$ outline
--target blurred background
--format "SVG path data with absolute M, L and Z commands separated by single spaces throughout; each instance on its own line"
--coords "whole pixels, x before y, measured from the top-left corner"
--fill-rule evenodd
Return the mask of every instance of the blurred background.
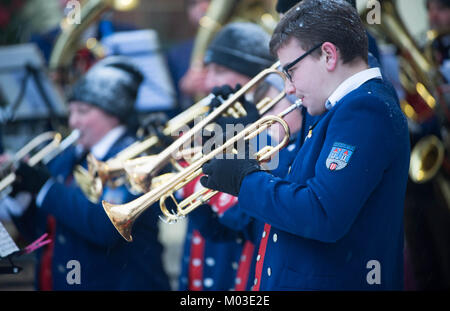
M 97 61 L 107 55 L 120 54 L 131 56 L 144 72 L 146 81 L 142 87 L 136 107 L 142 116 L 170 117 L 188 107 L 180 91 L 180 81 L 192 61 L 191 48 L 198 38 L 199 22 L 203 13 L 188 12 L 188 5 L 196 0 L 124 0 L 120 1 L 82 0 L 0 0 L 0 138 L 1 152 L 13 153 L 37 134 L 51 127 L 67 134 L 67 108 L 65 100 L 73 82 Z M 357 0 L 356 5 L 368 30 L 377 41 L 379 55 L 375 55 L 399 94 L 404 112 L 408 115 L 413 145 L 421 138 L 429 134 L 429 122 L 435 115 L 433 108 L 438 101 L 447 107 L 450 103 L 441 88 L 436 96 L 438 83 L 434 81 L 439 65 L 441 76 L 448 77 L 449 63 L 429 55 L 427 59 L 436 60 L 436 67 L 431 67 L 415 54 L 425 55 L 434 42 L 426 0 L 373 1 Z M 164 261 L 175 289 L 179 271 L 185 228 L 186 224 L 182 221 L 174 225 L 161 224 L 160 238 L 166 248 Z M 0 290 L 33 290 L 33 255 L 18 257 L 14 263 L 23 268 L 20 273 L 13 275 L 0 274 Z M 433 242 L 439 250 L 429 256 L 436 257 L 442 270 L 430 272 L 434 278 L 436 273 L 445 275 L 444 280 L 440 279 L 446 287 L 450 278 L 448 250 L 448 238 L 442 241 L 449 231 L 439 231 L 423 243 L 434 240 L 436 235 L 440 236 L 439 241 Z M 13 224 L 6 219 L 0 219 L 10 235 L 19 246 L 25 244 Z M 252 1 L 242 0 L 242 2 L 264 2 L 273 18 L 265 24 L 272 28 L 279 18 L 274 10 L 276 1 Z M 448 146 L 447 121 L 443 122 L 440 117 L 437 133 L 443 141 L 445 153 Z M 406 31 L 386 23 L 390 17 L 404 22 Z M 444 211 L 439 218 L 447 219 L 449 208 L 448 194 L 443 201 Z M 396 12 L 377 10 L 377 2 L 381 9 L 394 3 Z M 417 233 L 415 220 L 417 216 L 413 216 L 407 229 Z M 439 196 L 446 196 L 441 190 L 449 185 L 439 184 Z M 380 23 L 370 24 L 370 17 L 374 20 L 381 18 Z M 74 8 L 79 7 L 81 16 L 74 15 Z M 419 83 L 424 86 L 429 93 L 420 91 Z M 182 45 L 190 42 L 190 46 L 184 50 Z M 411 252 L 421 252 L 417 245 Z M 381 16 L 371 16 L 374 12 L 380 12 Z M 411 202 L 420 202 L 412 197 Z M 434 218 L 428 223 L 436 223 Z M 435 179 L 432 175 L 427 181 Z

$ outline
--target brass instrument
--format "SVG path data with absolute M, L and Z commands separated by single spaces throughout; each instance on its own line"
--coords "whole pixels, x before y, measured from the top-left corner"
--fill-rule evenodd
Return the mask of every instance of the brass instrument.
M 61 134 L 56 132 L 50 131 L 49 132 L 45 132 L 39 135 L 34 138 L 18 151 L 13 157 L 14 158 L 2 167 L 1 172 L 2 176 L 4 176 L 0 182 L 0 193 L 4 196 L 8 191 L 9 187 L 13 184 L 16 179 L 16 176 L 14 172 L 14 166 L 18 164 L 18 162 L 24 159 L 30 155 L 34 151 L 42 145 L 43 143 L 48 142 L 48 144 L 33 155 L 29 158 L 28 163 L 30 166 L 34 166 L 41 161 L 50 153 L 58 147 L 61 141 Z
M 103 191 L 103 187 L 107 184 L 112 187 L 115 187 L 126 184 L 132 193 L 142 193 L 147 192 L 155 185 L 152 181 L 163 167 L 170 163 L 176 168 L 180 169 L 176 161 L 179 157 L 175 156 L 182 146 L 190 142 L 195 133 L 188 132 L 183 135 L 183 140 L 179 145 L 169 145 L 170 151 L 165 150 L 165 155 L 148 155 L 137 158 L 141 154 L 146 152 L 152 147 L 159 143 L 159 138 L 153 135 L 141 142 L 137 142 L 126 148 L 115 157 L 105 162 L 100 161 L 90 154 L 87 158 L 88 166 L 87 170 L 80 166 L 75 167 L 74 177 L 85 195 L 92 203 L 98 203 L 100 197 Z M 180 129 L 209 112 L 209 104 L 214 95 L 210 94 L 188 109 L 173 118 L 169 120 L 162 132 L 163 135 L 175 137 L 178 136 Z M 227 105 L 223 110 L 223 115 L 238 117 L 245 115 L 245 111 L 238 101 L 234 101 L 233 105 Z M 257 104 L 257 108 L 261 115 L 265 114 L 269 110 L 279 101 L 279 98 L 273 101 L 269 98 L 265 98 Z M 208 124 L 219 115 L 215 113 L 213 118 L 209 117 Z M 264 74 L 265 75 L 272 73 L 272 71 Z M 285 95 L 280 94 L 280 99 Z M 154 163 L 159 163 L 156 168 Z M 273 68 L 277 68 L 274 64 Z M 188 133 L 192 133 L 188 137 Z
M 49 68 L 53 70 L 69 67 L 73 60 L 75 54 L 79 47 L 79 40 L 83 32 L 105 12 L 110 9 L 123 10 L 130 10 L 137 6 L 138 1 L 134 0 L 87 0 L 82 3 L 80 14 L 80 23 L 78 24 L 70 22 L 68 17 L 64 18 L 61 23 L 61 33 L 57 38 L 50 57 L 49 64 Z M 97 44 L 91 42 L 89 45 L 87 41 L 88 48 L 93 49 L 98 48 Z M 102 57 L 101 52 L 98 53 Z
M 104 201 L 102 203 L 104 208 L 110 219 L 120 233 L 128 241 L 132 241 L 131 232 L 134 221 L 143 211 L 162 197 L 170 192 L 169 190 L 183 183 L 187 182 L 199 174 L 198 170 L 204 162 L 205 156 L 187 167 L 180 172 L 169 176 L 168 181 L 150 191 L 133 201 L 123 205 L 113 205 Z M 269 68 L 262 71 L 234 94 L 232 95 L 218 107 L 186 133 L 179 138 L 161 153 L 155 156 L 147 165 L 150 169 L 146 170 L 150 178 L 154 177 L 165 165 L 169 163 L 171 158 L 175 154 L 198 133 L 213 121 L 227 109 L 236 103 L 238 99 L 260 82 L 267 76 L 274 73 L 280 75 L 284 78 L 283 74 L 275 69 L 279 67 L 279 61 Z M 287 129 L 283 120 L 272 116 L 263 118 L 261 123 L 256 123 L 250 127 L 254 130 L 264 125 L 264 130 L 272 124 L 281 120 L 283 128 Z M 285 93 L 283 90 L 267 105 L 271 107 L 285 97 Z M 166 221 L 172 221 L 178 218 L 178 216 L 169 215 L 168 211 L 163 211 L 166 216 Z M 205 158 L 213 157 L 226 149 L 216 149 Z M 240 138 L 241 139 L 252 134 L 244 129 Z M 268 155 L 259 159 L 264 160 Z M 223 144 L 228 147 L 230 143 Z M 284 145 L 284 141 L 278 145 Z
M 272 155 L 282 149 L 289 141 L 289 128 L 286 122 L 280 116 L 267 116 L 262 118 L 239 133 L 220 147 L 215 149 L 211 152 L 193 163 L 177 174 L 171 175 L 167 182 L 161 184 L 157 187 L 133 201 L 122 205 L 116 205 L 103 201 L 102 203 L 106 213 L 118 231 L 127 241 L 132 242 L 131 232 L 133 224 L 140 214 L 153 204 L 159 201 L 161 209 L 166 218 L 162 220 L 171 223 L 176 221 L 213 197 L 218 192 L 206 189 L 192 195 L 177 205 L 177 213 L 175 214 L 167 210 L 165 203 L 166 198 L 171 198 L 175 201 L 173 193 L 186 185 L 202 173 L 201 168 L 203 164 L 214 158 L 218 154 L 222 153 L 241 139 L 250 139 L 268 128 L 275 123 L 279 123 L 284 129 L 286 134 L 282 141 L 275 147 L 268 146 L 256 154 L 257 160 L 261 162 L 268 161 Z
M 163 213 L 166 217 L 163 221 L 168 222 L 174 222 L 178 219 L 184 217 L 198 207 L 207 202 L 219 192 L 206 188 L 190 195 L 189 197 L 178 203 L 173 194 L 202 173 L 201 166 L 219 154 L 233 147 L 235 143 L 243 139 L 247 141 L 262 133 L 275 123 L 279 123 L 283 128 L 285 135 L 276 147 L 270 146 L 266 146 L 255 154 L 256 160 L 263 163 L 270 160 L 275 153 L 278 152 L 289 143 L 290 130 L 287 124 L 282 118 L 291 112 L 295 109 L 300 108 L 301 104 L 301 99 L 294 103 L 277 116 L 271 115 L 265 116 L 246 128 L 241 132 L 225 142 L 221 147 L 217 148 L 205 156 L 189 166 L 185 174 L 187 178 L 183 180 L 184 175 L 177 176 L 179 182 L 175 183 L 174 187 L 160 198 L 160 206 Z M 168 210 L 165 202 L 168 198 L 172 199 L 177 207 L 177 212 L 174 213 Z
M 237 2 L 236 0 L 212 0 L 209 5 L 206 14 L 199 20 L 199 27 L 194 44 L 191 56 L 191 67 L 203 67 L 203 60 L 206 49 L 214 35 L 229 19 Z
M 135 169 L 140 163 L 147 162 L 150 158 L 147 156 L 136 161 L 131 160 L 148 151 L 153 147 L 160 144 L 160 139 L 155 135 L 150 135 L 142 141 L 135 142 L 120 152 L 114 157 L 104 162 L 97 159 L 90 153 L 87 157 L 88 170 L 79 165 L 74 169 L 74 177 L 85 195 L 92 203 L 98 203 L 100 197 L 106 184 L 112 187 L 117 187 L 127 183 L 133 192 L 145 192 L 148 188 L 143 186 L 144 182 L 138 182 L 138 178 L 145 179 L 139 174 L 139 170 Z M 188 109 L 168 121 L 165 127 L 162 131 L 162 134 L 168 137 L 177 133 L 184 126 L 188 125 L 196 118 L 206 113 L 209 109 L 208 105 L 213 97 L 212 93 Z M 129 171 L 133 171 L 131 174 L 136 177 L 131 180 L 127 179 L 125 168 L 126 162 Z
M 435 135 L 430 135 L 425 137 L 424 137 L 417 142 L 411 153 L 411 158 L 409 172 L 410 177 L 414 183 L 425 183 L 434 177 L 440 169 L 444 159 L 445 148 L 442 142 Z
M 378 25 L 366 25 L 380 38 L 387 37 L 388 41 L 392 42 L 399 51 L 400 81 L 406 93 L 405 99 L 401 101 L 401 107 L 406 117 L 414 123 L 420 123 L 435 116 L 442 127 L 441 131 L 446 130 L 444 124 L 446 105 L 441 86 L 445 83 L 430 50 L 431 44 L 426 45 L 425 50 L 420 50 L 399 16 L 395 0 L 381 0 L 382 22 Z M 423 183 L 434 180 L 442 191 L 448 205 L 450 206 L 450 187 L 449 183 L 440 172 L 444 162 L 448 161 L 446 151 L 450 146 L 432 134 L 423 138 L 416 143 L 411 152 L 409 175 L 412 181 L 416 183 Z
M 137 193 L 142 193 L 150 191 L 154 184 L 152 179 L 156 177 L 156 174 L 166 165 L 162 163 L 160 167 L 155 169 L 155 161 L 161 161 L 161 157 L 154 155 L 152 155 L 125 161 L 123 165 L 127 175 L 127 181 L 131 186 L 131 190 Z M 194 148 L 180 150 L 181 144 L 177 149 L 173 148 L 173 153 L 166 160 L 171 163 L 174 168 L 179 171 L 181 170 L 177 160 L 182 159 L 187 160 L 192 158 L 199 153 L 193 152 Z M 268 111 L 280 100 L 284 97 L 284 93 L 280 93 L 279 97 L 273 100 L 273 99 L 266 97 L 256 104 L 258 110 L 260 115 L 264 115 Z M 245 110 L 239 102 L 235 102 L 233 106 L 228 107 L 223 115 L 238 118 L 246 114 Z M 188 140 L 184 141 L 187 145 Z M 187 132 L 183 136 L 188 134 Z
M 155 135 L 151 135 L 142 141 L 134 143 L 122 151 L 113 158 L 104 162 L 96 159 L 91 153 L 87 157 L 88 170 L 79 165 L 75 168 L 74 177 L 87 198 L 94 203 L 98 203 L 104 187 L 107 183 L 110 187 L 117 187 L 126 184 L 132 193 L 141 193 L 148 192 L 153 186 L 152 178 L 148 176 L 151 169 L 146 164 L 155 160 L 155 156 L 144 156 L 137 158 L 140 155 L 147 152 L 153 147 L 160 144 L 160 139 Z M 183 112 L 168 121 L 165 127 L 162 131 L 162 134 L 168 137 L 177 137 L 181 129 L 194 121 L 194 119 L 199 118 L 209 112 L 209 104 L 214 96 L 210 94 Z M 245 110 L 239 102 L 229 107 L 223 115 L 237 118 L 246 114 Z M 270 98 L 265 98 L 257 104 L 257 108 L 261 115 L 265 114 L 269 110 L 273 107 Z M 179 164 L 174 160 L 184 156 L 178 157 L 176 156 L 169 160 L 176 169 Z
M 138 175 L 140 176 L 144 173 L 146 177 L 145 184 L 149 185 L 152 178 L 156 176 L 167 164 L 172 163 L 173 165 L 174 155 L 175 155 L 192 141 L 196 135 L 199 135 L 204 128 L 238 103 L 238 99 L 252 89 L 266 77 L 271 74 L 282 74 L 275 68 L 279 68 L 279 62 L 276 62 L 275 64 L 261 72 L 251 80 L 243 87 L 231 96 L 218 107 L 212 111 L 206 116 L 193 126 L 194 127 L 177 139 L 168 147 L 160 153 L 152 157 L 151 160 L 144 164 L 140 165 L 139 170 L 142 173 Z M 260 114 L 262 114 L 269 110 L 285 96 L 285 92 L 281 92 L 276 98 L 270 100 L 264 99 L 263 105 L 256 104 L 259 108 Z M 124 165 L 131 179 L 136 175 L 132 165 Z M 132 183 L 138 184 L 137 183 L 132 181 Z
M 191 58 L 191 67 L 203 67 L 204 54 L 211 40 L 218 31 L 227 23 L 235 21 L 244 21 L 253 22 L 263 27 L 266 31 L 271 32 L 276 26 L 278 15 L 275 10 L 275 5 L 276 1 L 270 0 L 211 0 L 210 4 L 206 13 L 201 19 L 199 23 L 199 29 L 196 36 Z
M 422 122 L 428 119 L 440 108 L 438 104 L 439 96 L 439 90 L 438 86 L 443 82 L 442 77 L 433 59 L 429 57 L 429 53 L 425 53 L 420 50 L 399 16 L 396 4 L 393 0 L 381 0 L 382 22 L 379 24 L 365 24 L 379 38 L 387 38 L 388 41 L 392 42 L 399 51 L 400 81 L 406 93 L 405 99 L 401 103 L 402 110 L 409 119 L 415 122 Z M 366 10 L 363 15 L 367 14 Z
M 275 10 L 276 0 L 211 0 L 206 13 L 199 21 L 199 26 L 191 55 L 190 69 L 199 71 L 203 70 L 204 64 L 203 65 L 204 56 L 208 46 L 215 35 L 222 27 L 231 22 L 239 21 L 252 22 L 259 25 L 269 33 L 273 32 L 278 20 L 278 14 Z

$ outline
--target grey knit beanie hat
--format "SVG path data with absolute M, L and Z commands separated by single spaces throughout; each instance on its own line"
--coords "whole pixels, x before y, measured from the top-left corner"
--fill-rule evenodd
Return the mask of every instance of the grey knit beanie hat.
M 256 24 L 248 22 L 235 22 L 227 25 L 220 31 L 217 34 L 208 47 L 204 59 L 205 64 L 216 63 L 223 66 L 250 77 L 253 77 L 263 70 L 271 66 L 275 61 L 269 50 L 269 46 L 270 36 L 263 28 Z
M 88 71 L 80 80 L 76 82 L 67 101 L 81 101 L 95 106 L 116 117 L 123 123 L 127 123 L 129 119 L 135 112 L 134 107 L 140 85 L 143 80 L 143 76 L 137 67 L 125 57 L 121 56 L 111 56 L 100 61 L 93 66 Z

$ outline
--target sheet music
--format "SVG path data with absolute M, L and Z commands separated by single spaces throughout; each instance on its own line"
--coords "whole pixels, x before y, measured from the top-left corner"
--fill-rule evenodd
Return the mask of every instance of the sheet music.
M 175 91 L 171 77 L 162 52 L 158 33 L 152 29 L 142 29 L 140 30 L 116 32 L 102 39 L 101 43 L 107 56 L 114 55 L 122 55 L 127 57 L 138 66 L 145 78 L 141 85 L 140 85 L 136 101 L 136 110 L 145 112 L 167 110 L 175 108 Z
M 17 251 L 19 251 L 19 249 L 9 234 L 6 229 L 0 221 L 0 258 L 2 257 L 6 257 L 11 254 Z

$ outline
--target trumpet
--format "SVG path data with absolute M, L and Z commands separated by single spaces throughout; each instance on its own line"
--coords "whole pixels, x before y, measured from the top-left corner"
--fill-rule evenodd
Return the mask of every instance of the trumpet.
M 167 181 L 156 188 L 136 199 L 128 203 L 121 205 L 116 205 L 103 201 L 102 204 L 106 213 L 115 227 L 125 240 L 131 242 L 132 238 L 131 233 L 134 222 L 145 210 L 158 201 L 160 201 L 160 208 L 165 217 L 162 220 L 169 223 L 175 222 L 181 217 L 185 216 L 200 205 L 206 202 L 218 192 L 206 189 L 192 195 L 177 205 L 177 213 L 175 214 L 169 211 L 165 204 L 166 199 L 170 198 L 176 201 L 174 197 L 174 192 L 180 189 L 202 173 L 201 166 L 219 154 L 229 150 L 237 142 L 243 139 L 248 140 L 266 130 L 275 123 L 279 123 L 284 130 L 285 136 L 275 147 L 271 146 L 267 146 L 260 150 L 255 156 L 259 162 L 264 162 L 269 160 L 277 152 L 286 146 L 289 141 L 289 128 L 286 122 L 282 118 L 295 109 L 301 106 L 301 100 L 297 102 L 277 116 L 270 115 L 266 116 L 249 126 L 219 147 L 194 162 L 179 172 L 169 177 Z
M 112 187 L 117 187 L 127 183 L 133 192 L 145 192 L 146 187 L 143 186 L 143 182 L 139 182 L 137 178 L 144 179 L 137 169 L 133 169 L 135 165 L 141 164 L 150 157 L 148 156 L 133 163 L 133 159 L 146 152 L 160 143 L 160 139 L 155 135 L 149 135 L 148 137 L 129 146 L 120 152 L 114 157 L 106 161 L 101 161 L 95 158 L 92 154 L 88 154 L 87 159 L 88 170 L 79 165 L 74 169 L 74 177 L 85 195 L 91 202 L 98 203 L 100 197 L 106 184 Z M 210 94 L 185 111 L 179 114 L 167 122 L 166 126 L 162 131 L 163 135 L 168 137 L 173 133 L 177 133 L 183 126 L 192 122 L 195 118 L 204 114 L 209 111 L 209 104 L 214 95 Z M 133 171 L 133 176 L 140 175 L 132 180 L 127 180 L 127 175 L 125 169 L 125 163 L 128 163 L 128 167 Z
M 65 140 L 61 142 L 62 137 L 60 133 L 52 131 L 48 131 L 39 135 L 34 138 L 18 151 L 8 163 L 4 165 L 0 171 L 2 176 L 4 176 L 0 182 L 0 193 L 2 197 L 8 194 L 10 187 L 16 179 L 16 175 L 14 171 L 15 166 L 23 159 L 27 157 L 44 143 L 48 142 L 44 147 L 31 156 L 27 162 L 31 166 L 35 166 L 37 163 L 42 162 L 46 164 L 68 146 L 67 141 Z M 68 138 L 72 139 L 80 134 L 74 131 Z
M 130 191 L 137 193 L 148 192 L 153 186 L 152 179 L 170 162 L 175 168 L 179 167 L 172 155 L 179 153 L 180 148 L 192 140 L 195 134 L 220 115 L 231 116 L 237 118 L 246 114 L 245 110 L 237 99 L 250 90 L 265 77 L 271 74 L 282 74 L 275 69 L 279 66 L 279 61 L 271 67 L 263 71 L 226 101 L 222 100 L 222 104 L 210 113 L 209 104 L 215 96 L 211 94 L 207 96 L 185 111 L 170 120 L 161 133 L 167 137 L 180 131 L 181 127 L 190 123 L 196 118 L 209 114 L 191 130 L 184 134 L 161 153 L 157 155 L 135 158 L 157 144 L 160 140 L 155 136 L 151 136 L 143 141 L 134 144 L 124 150 L 115 157 L 105 162 L 100 161 L 91 156 L 87 156 L 88 170 L 78 166 L 74 173 L 75 178 L 85 194 L 92 202 L 97 203 L 102 193 L 105 184 L 115 187 L 125 184 L 129 186 Z M 284 97 L 284 91 L 274 99 L 264 98 L 256 105 L 259 112 L 262 116 Z
M 302 105 L 301 99 L 276 116 L 270 115 L 262 118 L 245 129 L 241 132 L 225 142 L 221 147 L 217 148 L 193 164 L 191 170 L 197 169 L 184 180 L 177 183 L 170 193 L 168 192 L 160 198 L 160 205 L 162 213 L 167 217 L 163 221 L 170 223 L 174 222 L 184 217 L 201 205 L 207 202 L 218 193 L 218 191 L 205 188 L 194 193 L 179 203 L 176 200 L 173 194 L 202 173 L 201 169 L 198 169 L 198 165 L 202 166 L 217 155 L 234 146 L 236 142 L 241 140 L 248 141 L 260 134 L 276 123 L 281 125 L 285 134 L 282 140 L 275 146 L 265 146 L 258 152 L 255 155 L 256 160 L 261 163 L 269 161 L 276 152 L 278 152 L 289 143 L 290 130 L 283 118 L 285 116 Z M 169 198 L 173 200 L 177 208 L 177 213 L 173 213 L 167 209 L 166 202 Z
M 140 163 L 139 169 L 140 173 L 136 174 L 133 166 L 125 163 L 125 168 L 129 176 L 129 179 L 133 179 L 133 176 L 139 176 L 146 175 L 146 180 L 147 184 L 168 164 L 174 162 L 174 155 L 179 154 L 181 149 L 192 141 L 194 137 L 221 115 L 241 116 L 245 111 L 239 102 L 239 98 L 248 92 L 270 74 L 278 74 L 284 78 L 283 74 L 277 70 L 280 63 L 276 62 L 270 67 L 262 71 L 235 93 L 226 100 L 223 100 L 222 104 L 216 108 L 207 115 L 191 129 L 176 140 L 168 147 L 160 153 L 148 159 L 147 163 Z M 257 104 L 257 109 L 261 115 L 267 112 L 285 96 L 285 92 L 280 92 L 274 99 L 265 98 Z M 149 188 L 144 185 L 140 188 Z M 132 183 L 136 184 L 139 182 L 131 181 Z

